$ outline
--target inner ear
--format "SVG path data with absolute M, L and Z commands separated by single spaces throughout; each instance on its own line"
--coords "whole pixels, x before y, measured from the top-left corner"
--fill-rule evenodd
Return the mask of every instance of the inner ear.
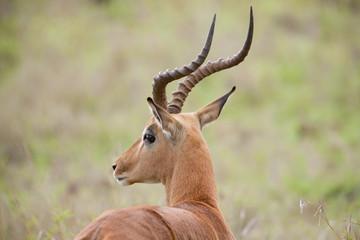
M 174 140 L 180 136 L 182 131 L 182 127 L 180 123 L 175 119 L 166 110 L 159 106 L 149 97 L 147 100 L 149 106 L 151 110 L 151 112 L 156 122 L 162 130 L 163 132 L 169 139 Z
M 150 97 L 148 98 L 147 99 L 148 105 L 153 116 L 156 122 L 159 126 L 160 127 L 162 128 L 162 124 L 163 126 L 161 115 L 159 113 L 158 109 L 156 105 Z
M 199 121 L 199 122 L 201 129 L 205 126 L 211 123 L 217 119 L 221 112 L 223 107 L 227 101 L 230 96 L 232 95 L 236 88 L 235 85 L 231 90 L 230 92 L 223 96 L 210 103 L 195 113 Z

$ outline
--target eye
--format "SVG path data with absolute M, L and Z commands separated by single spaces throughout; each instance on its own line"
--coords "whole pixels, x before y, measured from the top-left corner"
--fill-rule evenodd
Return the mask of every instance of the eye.
M 143 140 L 144 138 L 144 142 L 151 144 L 154 142 L 155 142 L 156 139 L 153 135 L 149 134 L 145 134 Z

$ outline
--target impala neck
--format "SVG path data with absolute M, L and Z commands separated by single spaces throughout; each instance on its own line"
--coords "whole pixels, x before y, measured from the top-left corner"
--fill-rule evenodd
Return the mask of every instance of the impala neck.
M 199 139 L 192 139 L 192 137 L 187 137 L 186 144 L 192 151 L 181 151 L 177 154 L 174 154 L 174 165 L 173 172 L 163 180 L 166 190 L 166 195 L 167 205 L 170 206 L 186 201 L 193 201 L 207 204 L 219 210 L 217 192 L 212 164 L 209 152 L 206 144 L 203 138 Z

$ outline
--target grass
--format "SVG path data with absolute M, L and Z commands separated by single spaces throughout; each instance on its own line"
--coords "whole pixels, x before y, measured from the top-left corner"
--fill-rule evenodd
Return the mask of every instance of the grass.
M 151 96 L 152 77 L 159 71 L 189 63 L 201 49 L 214 12 L 217 16 L 214 40 L 208 59 L 212 60 L 233 55 L 241 46 L 247 30 L 249 6 L 254 6 L 255 26 L 254 41 L 249 56 L 240 66 L 211 76 L 193 90 L 184 107 L 184 111 L 194 111 L 237 85 L 237 90 L 224 109 L 218 121 L 203 130 L 212 156 L 222 211 L 237 239 L 359 239 L 358 221 L 360 213 L 359 165 L 360 81 L 359 60 L 360 56 L 359 1 L 297 1 L 277 2 L 203 1 L 178 3 L 166 1 L 151 2 L 101 1 L 39 1 L 35 4 L 18 1 L 3 1 L 0 10 L 0 239 L 70 239 L 104 210 L 137 205 L 166 205 L 163 186 L 140 184 L 125 188 L 119 187 L 112 177 L 112 161 L 131 145 L 140 135 L 150 114 L 146 105 L 146 97 Z M 299 199 L 307 199 L 311 202 L 321 201 L 321 205 L 308 205 L 301 214 L 299 210 Z M 323 211 L 316 215 L 322 217 L 326 209 L 326 224 L 319 225 L 314 215 L 320 206 Z M 173 83 L 168 90 L 169 94 L 177 86 Z
M 319 202 L 318 206 L 317 206 L 310 202 L 306 200 L 300 200 L 300 212 L 303 213 L 304 209 L 310 206 L 310 208 L 314 211 L 315 209 L 315 212 L 314 217 L 318 216 L 318 223 L 320 227 L 321 221 L 325 222 L 329 229 L 334 235 L 338 239 L 344 239 L 349 240 L 358 239 L 360 238 L 359 233 L 359 224 L 357 221 L 353 221 L 351 213 L 348 220 L 344 220 L 344 226 L 345 227 L 341 228 L 341 234 L 339 230 L 334 229 L 333 225 L 329 220 L 326 215 L 324 208 L 321 202 Z

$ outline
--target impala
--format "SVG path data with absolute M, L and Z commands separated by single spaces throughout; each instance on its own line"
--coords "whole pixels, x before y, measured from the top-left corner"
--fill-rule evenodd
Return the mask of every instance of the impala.
M 154 77 L 152 94 L 154 98 L 147 98 L 147 103 L 151 111 L 152 116 L 145 126 L 142 136 L 113 163 L 114 176 L 121 185 L 125 186 L 137 183 L 161 183 L 165 185 L 167 206 L 149 206 L 133 207 L 106 211 L 79 233 L 75 239 L 217 239 L 235 239 L 224 219 L 219 206 L 213 169 L 208 148 L 201 132 L 203 127 L 217 119 L 224 105 L 235 90 L 235 86 L 225 95 L 210 103 L 194 113 L 181 113 L 182 106 L 191 89 L 200 81 L 213 73 L 238 65 L 247 55 L 251 45 L 253 33 L 253 19 L 252 8 L 250 8 L 250 19 L 249 28 L 246 40 L 241 50 L 232 57 L 209 62 L 202 66 L 210 49 L 214 30 L 215 20 L 214 16 L 204 48 L 194 61 L 180 69 L 169 70 L 160 73 Z M 182 77 L 186 78 L 179 83 L 171 101 L 167 102 L 166 95 L 166 88 L 167 84 Z

